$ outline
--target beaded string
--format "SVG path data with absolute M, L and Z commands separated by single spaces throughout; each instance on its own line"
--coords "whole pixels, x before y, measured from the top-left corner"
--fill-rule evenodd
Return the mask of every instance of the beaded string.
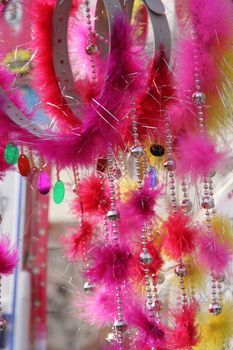
M 98 48 L 95 42 L 95 36 L 96 36 L 93 30 L 92 25 L 90 11 L 90 4 L 89 0 L 85 0 L 84 5 L 85 5 L 86 17 L 87 21 L 88 37 L 88 43 L 86 49 L 86 54 L 90 56 L 91 70 L 92 79 L 94 83 L 97 83 L 97 77 L 95 61 L 94 57 L 98 50 Z
M 119 244 L 118 235 L 118 227 L 119 213 L 116 207 L 116 193 L 115 189 L 114 166 L 114 160 L 113 153 L 111 148 L 109 148 L 108 153 L 108 173 L 110 192 L 110 209 L 107 214 L 107 216 L 110 222 L 112 237 L 114 244 L 117 245 Z M 117 314 L 117 317 L 114 323 L 114 331 L 116 335 L 117 340 L 119 344 L 120 350 L 123 350 L 123 335 L 127 328 L 126 322 L 125 322 L 123 317 L 122 300 L 122 291 L 121 286 L 117 286 L 116 289 Z
M 197 37 L 195 29 L 191 22 L 191 36 L 193 44 L 194 60 L 194 75 L 195 79 L 194 83 L 195 87 L 195 91 L 192 96 L 192 98 L 197 108 L 199 130 L 202 135 L 207 134 L 207 129 L 204 117 L 205 110 L 204 110 L 206 99 L 206 95 L 201 91 L 201 87 L 199 67 L 199 53 Z M 215 205 L 213 195 L 214 195 L 213 188 L 213 184 L 212 177 L 216 174 L 213 171 L 208 177 L 203 178 L 204 190 L 204 195 L 201 201 L 201 206 L 205 211 L 205 215 L 207 231 L 210 236 L 212 233 L 211 226 L 212 228 L 211 221 L 212 215 L 216 214 L 215 213 Z M 217 301 L 216 294 L 216 288 L 217 284 L 216 277 L 213 271 L 211 273 L 211 287 L 212 301 L 209 307 L 210 313 L 217 315 L 221 314 L 222 308 L 221 304 Z

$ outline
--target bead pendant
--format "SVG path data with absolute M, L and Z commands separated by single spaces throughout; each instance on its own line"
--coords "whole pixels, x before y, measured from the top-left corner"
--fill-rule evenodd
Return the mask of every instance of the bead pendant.
M 49 193 L 51 186 L 51 182 L 50 177 L 46 171 L 40 171 L 38 175 L 37 183 L 37 187 L 39 192 L 44 195 Z
M 29 160 L 25 154 L 21 154 L 18 159 L 18 167 L 19 171 L 22 176 L 27 177 L 30 173 L 30 164 Z
M 4 150 L 4 157 L 7 163 L 13 165 L 17 163 L 19 156 L 19 151 L 16 145 L 12 143 L 8 143 L 10 144 L 7 144 Z
M 65 195 L 65 188 L 64 183 L 60 180 L 58 180 L 55 185 L 53 191 L 53 199 L 56 204 L 58 204 L 62 203 L 63 200 Z

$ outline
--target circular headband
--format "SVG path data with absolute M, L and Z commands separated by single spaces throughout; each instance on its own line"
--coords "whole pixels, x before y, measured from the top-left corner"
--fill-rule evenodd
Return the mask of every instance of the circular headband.
M 82 103 L 80 96 L 76 93 L 75 83 L 72 71 L 69 57 L 67 36 L 68 34 L 68 23 L 72 5 L 72 0 L 61 1 L 57 0 L 53 15 L 53 50 L 52 54 L 55 73 L 59 84 L 61 93 L 75 115 L 79 116 L 79 109 Z M 165 8 L 161 0 L 144 0 L 144 3 L 148 11 L 153 28 L 154 35 L 155 51 L 163 48 L 167 61 L 169 61 L 171 43 L 169 25 L 165 13 Z M 7 116 L 16 124 L 24 128 L 36 136 L 41 137 L 45 135 L 45 132 L 37 126 L 32 123 L 15 105 L 8 97 L 6 92 L 0 88 L 1 98 L 3 100 L 2 109 Z M 123 11 L 122 0 L 103 0 L 103 2 L 100 0 L 97 5 L 97 11 L 102 11 L 103 8 L 102 4 L 104 4 L 107 16 L 108 24 L 109 38 L 111 38 L 111 31 L 116 10 Z M 129 16 L 131 17 L 134 0 L 128 0 Z M 109 49 L 111 52 L 111 41 L 109 41 Z

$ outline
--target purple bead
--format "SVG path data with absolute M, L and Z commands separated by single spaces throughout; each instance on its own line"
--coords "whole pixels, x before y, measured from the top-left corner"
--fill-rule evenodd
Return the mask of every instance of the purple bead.
M 44 195 L 49 193 L 51 186 L 51 182 L 50 177 L 47 172 L 43 171 L 42 171 L 38 173 L 37 186 L 39 192 Z

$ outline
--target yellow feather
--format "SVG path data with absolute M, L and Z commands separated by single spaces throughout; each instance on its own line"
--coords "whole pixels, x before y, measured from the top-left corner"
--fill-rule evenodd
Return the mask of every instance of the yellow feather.
M 213 231 L 219 236 L 219 240 L 223 242 L 223 241 L 226 242 L 233 248 L 233 233 L 231 227 L 231 223 L 228 217 L 215 216 L 212 220 L 211 222 Z
M 200 314 L 199 319 L 200 324 L 201 340 L 199 344 L 192 349 L 199 350 L 221 350 L 225 342 L 229 340 L 233 336 L 232 317 L 233 305 L 228 303 L 223 306 L 223 310 L 221 315 L 216 316 L 208 313 Z

